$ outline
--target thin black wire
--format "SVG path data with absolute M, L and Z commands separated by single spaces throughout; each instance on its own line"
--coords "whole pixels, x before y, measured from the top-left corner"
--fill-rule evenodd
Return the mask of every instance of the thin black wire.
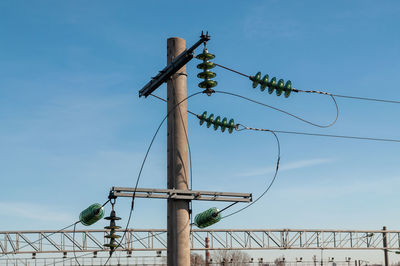
M 235 202 L 222 209 L 218 211 L 218 213 L 222 213 L 224 211 L 237 204 L 238 202 L 239 204 L 238 200 L 237 202 Z
M 19 248 L 12 252 L 8 252 L 1 255 L 0 258 L 8 255 L 9 254 L 13 254 L 13 253 L 33 244 L 37 243 L 40 239 L 37 240 L 26 245 Z M 77 223 L 81 221 L 78 221 L 74 223 L 59 230 L 52 233 L 48 235 L 45 236 L 48 237 L 53 235 L 70 227 L 75 226 L 73 225 Z
M 198 92 L 193 94 L 192 94 L 184 99 L 182 100 L 174 106 L 173 107 L 162 120 L 153 136 L 141 165 L 141 166 L 136 182 L 134 191 L 132 197 L 131 207 L 129 216 L 127 224 L 122 237 L 120 241 L 119 242 L 118 246 L 120 246 L 126 234 L 132 215 L 132 214 L 134 207 L 134 202 L 136 191 L 141 175 L 143 169 L 148 156 L 150 150 L 158 133 L 160 129 L 171 112 L 173 112 L 180 104 L 197 95 L 202 94 L 202 92 Z M 105 264 L 103 265 L 106 265 L 111 257 L 113 253 L 111 252 L 109 257 Z
M 400 102 L 400 101 L 392 100 L 379 99 L 373 98 L 362 97 L 352 96 L 341 95 L 335 94 L 331 94 L 336 97 L 346 98 L 362 100 L 371 101 L 381 102 L 388 103 L 392 103 L 399 104 Z
M 76 226 L 78 222 L 77 221 L 74 225 L 73 232 L 73 242 L 72 240 L 73 244 L 73 252 L 76 263 L 80 266 L 80 264 L 77 259 L 75 249 L 75 236 Z
M 246 77 L 249 78 L 250 78 L 250 76 L 242 73 L 240 72 L 227 67 L 216 63 L 213 64 L 215 65 L 222 68 L 235 73 Z
M 391 103 L 400 104 L 400 101 L 395 100 L 391 100 L 372 98 L 364 97 L 352 96 L 342 95 L 325 92 L 310 90 L 302 90 L 293 88 L 292 91 L 297 92 L 313 93 L 322 94 L 338 97 L 345 98 L 361 100 L 370 101 L 382 102 L 387 103 Z M 237 74 L 250 78 L 251 76 L 244 74 L 240 72 L 227 67 L 216 63 L 213 63 L 217 66 Z
M 335 105 L 336 109 L 336 116 L 334 120 L 334 121 L 327 125 L 320 125 L 309 121 L 293 114 L 283 110 L 264 103 L 259 102 L 257 101 L 238 94 L 233 93 L 224 91 L 215 91 L 215 93 L 218 93 L 225 94 L 237 97 L 260 105 L 266 107 L 270 108 L 288 115 L 293 117 L 299 120 L 314 126 L 322 128 L 326 128 L 331 126 L 335 124 L 337 122 L 339 115 L 339 109 L 337 103 L 335 99 L 332 95 L 330 95 Z
M 233 212 L 227 215 L 222 217 L 222 219 L 224 219 L 231 216 L 236 214 L 248 208 L 254 204 L 262 198 L 270 189 L 274 183 L 276 179 L 278 173 L 279 167 L 281 150 L 280 147 L 280 142 L 278 137 L 274 131 L 270 130 L 269 132 L 271 132 L 274 136 L 276 140 L 277 144 L 278 152 L 276 166 L 275 172 L 272 180 L 264 192 L 257 198 L 249 204 L 236 211 Z M 239 129 L 239 131 L 242 130 L 252 130 L 252 129 L 242 125 L 240 126 L 243 126 L 243 129 Z M 227 206 L 230 207 L 232 206 Z
M 151 237 L 153 236 L 146 236 L 148 237 L 145 237 L 138 239 L 133 240 L 127 243 L 132 243 L 147 239 Z M 79 258 L 87 256 L 92 254 L 92 252 L 91 252 L 78 256 L 74 256 L 77 258 Z M 65 259 L 58 261 L 55 263 L 60 263 L 68 260 L 72 260 L 74 258 L 65 258 Z M 160 233 L 153 235 L 154 236 L 158 236 L 166 233 L 168 232 L 160 232 Z M 51 264 L 44 264 L 47 265 L 51 265 L 54 263 L 49 263 Z M 107 262 L 108 264 L 108 261 Z
M 65 259 L 58 261 L 46 264 L 44 264 L 44 266 L 51 265 L 53 265 L 64 262 L 68 260 L 72 260 L 74 258 L 65 258 Z M 94 254 L 91 252 L 90 252 L 77 256 L 76 257 L 76 258 L 80 258 L 90 255 Z
M 183 127 L 185 134 L 186 140 L 188 147 L 189 162 L 190 180 L 190 190 L 192 190 L 193 179 L 192 164 L 192 160 L 190 144 L 186 128 L 184 127 Z M 189 212 L 190 218 L 190 232 L 192 232 L 193 217 L 192 212 L 193 211 L 192 206 L 192 201 L 190 201 L 189 204 L 190 214 Z M 184 123 L 180 107 L 178 109 L 182 124 L 184 124 Z M 171 83 L 173 87 L 173 92 L 175 92 L 175 87 L 173 82 L 171 82 Z M 187 112 L 197 116 L 197 115 L 188 110 L 187 111 Z
M 153 94 L 149 94 L 152 96 L 156 98 L 165 102 L 167 102 L 167 100 L 163 99 L 163 98 Z M 187 110 L 187 112 L 195 116 L 197 116 L 197 114 L 189 110 Z
M 101 206 L 103 207 L 110 202 L 110 199 L 109 199 Z
M 131 240 L 133 241 L 128 242 L 129 244 L 132 243 L 147 239 L 154 236 L 157 236 L 167 233 L 167 231 L 163 231 L 165 232 L 161 232 L 154 235 L 143 237 L 139 239 Z
M 264 129 L 254 128 L 250 128 L 248 129 L 259 131 L 272 131 L 276 133 L 290 134 L 305 135 L 310 136 L 329 137 L 338 138 L 355 139 L 364 140 L 375 141 L 394 142 L 400 142 L 400 139 L 386 139 L 382 138 L 362 137 L 355 136 L 335 135 L 328 134 L 310 133 L 305 132 L 289 131 L 276 130 Z
M 77 262 L 79 266 L 80 265 L 78 261 L 77 260 L 75 249 L 75 237 L 76 225 L 82 221 L 78 221 L 74 223 L 73 234 L 73 239 L 72 244 L 74 257 L 76 262 Z M 112 200 L 110 199 L 109 199 L 100 207 L 102 208 L 106 205 Z
M 188 135 L 185 128 L 184 129 L 186 138 L 188 146 L 189 161 L 190 169 L 190 190 L 192 190 L 193 182 L 193 175 L 192 164 L 192 160 L 190 144 L 188 137 Z M 192 231 L 193 219 L 193 214 L 192 201 L 190 201 L 190 217 L 191 221 L 190 226 L 190 232 Z M 153 94 L 149 94 L 152 96 L 165 102 L 167 102 L 167 100 Z M 199 116 L 196 113 L 192 112 L 189 110 L 187 110 L 187 112 L 197 117 Z M 180 111 L 180 116 L 182 120 L 182 117 L 181 113 Z M 172 84 L 174 87 L 173 83 Z
M 359 100 L 372 101 L 388 103 L 392 103 L 399 104 L 400 102 L 400 101 L 392 100 L 381 99 L 364 97 L 353 96 L 334 94 L 326 92 L 311 90 L 307 90 L 293 89 L 293 91 L 297 92 L 314 93 L 318 94 L 329 95 L 337 97 L 353 99 Z

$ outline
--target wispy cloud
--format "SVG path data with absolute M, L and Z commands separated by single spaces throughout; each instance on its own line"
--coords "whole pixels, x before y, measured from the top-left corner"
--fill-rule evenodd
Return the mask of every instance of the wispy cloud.
M 60 210 L 56 210 L 52 209 L 47 206 L 36 204 L 24 202 L 0 202 L 0 213 L 7 213 L 7 216 L 14 216 L 19 218 L 23 218 L 29 220 L 53 222 L 63 222 L 75 220 L 73 216 L 69 214 L 60 212 Z
M 244 20 L 244 24 L 243 27 L 245 36 L 249 38 L 255 38 L 258 40 L 264 37 L 276 41 L 276 38 L 287 39 L 292 39 L 304 33 L 305 29 L 302 21 L 297 20 L 290 16 L 285 18 L 284 20 L 280 19 L 280 13 L 272 12 L 272 13 L 267 11 L 270 10 L 270 2 L 269 4 L 259 5 L 253 8 L 251 8 Z M 268 17 L 264 15 L 268 13 Z M 269 38 L 273 35 L 273 39 Z M 279 21 L 279 23 L 275 22 Z
M 302 160 L 286 163 L 281 163 L 280 166 L 279 171 L 285 171 L 298 169 L 328 163 L 333 162 L 333 159 L 324 158 L 320 158 L 318 159 L 314 159 Z M 245 172 L 240 173 L 237 175 L 243 177 L 258 176 L 273 173 L 275 170 L 275 166 L 269 167 L 252 169 Z

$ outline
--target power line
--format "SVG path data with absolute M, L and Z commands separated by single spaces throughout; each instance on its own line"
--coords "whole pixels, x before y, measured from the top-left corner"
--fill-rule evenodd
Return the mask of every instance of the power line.
M 227 70 L 235 73 L 246 77 L 249 78 L 250 78 L 250 76 L 242 73 L 238 71 L 232 69 L 225 66 L 220 65 L 220 64 L 215 63 L 213 64 L 219 67 L 223 68 Z
M 238 129 L 240 130 L 247 129 L 245 130 L 263 131 L 279 133 L 286 134 L 307 135 L 308 136 L 329 137 L 336 138 L 355 139 L 373 141 L 395 142 L 399 143 L 400 139 L 392 139 L 378 138 L 370 137 L 350 136 L 343 135 L 325 134 L 314 133 L 302 132 L 292 131 L 274 130 L 258 128 L 247 127 L 241 124 L 237 124 L 243 127 L 242 129 Z
M 338 97 L 354 99 L 362 100 L 373 101 L 388 103 L 392 103 L 399 104 L 400 102 L 400 101 L 392 100 L 379 99 L 373 98 L 360 97 L 354 96 L 348 96 L 344 95 L 332 94 L 333 96 Z
M 267 187 L 262 194 L 249 204 L 242 208 L 227 215 L 221 218 L 223 219 L 234 215 L 248 208 L 254 204 L 262 198 L 270 189 L 274 183 L 276 179 L 278 173 L 280 160 L 280 153 L 281 155 L 280 146 L 280 142 L 278 137 L 275 133 L 274 131 L 268 131 L 271 132 L 273 134 L 276 140 L 277 144 L 277 150 L 278 148 L 277 154 L 277 158 L 275 172 L 273 178 L 270 183 Z M 245 130 L 249 128 L 244 128 Z M 228 208 L 232 206 L 231 204 Z M 226 207 L 224 210 L 227 209 Z
M 334 94 L 326 92 L 310 90 L 302 90 L 293 88 L 292 91 L 297 92 L 313 93 L 320 94 L 328 95 L 338 97 L 352 99 L 370 101 L 374 101 L 378 102 L 389 103 L 400 104 L 400 101 L 396 100 L 392 100 L 373 98 L 365 97 L 353 96 Z M 215 63 L 213 63 L 217 66 L 237 74 L 248 78 L 251 78 L 251 76 L 245 74 L 238 71 L 222 65 Z
M 366 140 L 375 141 L 394 142 L 400 142 L 400 140 L 398 139 L 387 139 L 381 138 L 363 137 L 352 136 L 336 135 L 325 134 L 311 133 L 300 132 L 290 131 L 279 131 L 273 130 L 274 132 L 288 134 L 308 135 L 312 136 L 329 137 L 342 138 L 353 139 Z
M 77 223 L 75 223 L 73 229 L 73 242 L 72 240 L 73 246 L 73 253 L 76 263 L 80 266 L 80 263 L 78 261 L 75 250 L 75 235 L 76 227 Z
M 153 94 L 149 94 L 152 96 L 165 102 L 167 102 L 167 100 L 163 99 L 163 98 Z M 196 113 L 189 111 L 191 110 L 187 110 L 187 112 L 195 116 L 197 116 L 197 114 L 194 114 Z
M 20 250 L 26 247 L 32 245 L 30 244 L 34 244 L 40 241 L 40 237 L 39 239 L 26 245 L 21 247 L 17 249 L 12 252 L 7 252 L 1 255 L 0 258 L 9 255 L 7 254 L 12 254 L 16 251 Z M 80 222 L 81 221 L 77 221 L 72 224 L 62 228 L 50 234 L 46 235 L 46 237 L 52 236 L 53 235 L 70 227 L 71 227 Z
M 322 128 L 326 128 L 331 126 L 335 124 L 337 122 L 339 114 L 339 110 L 338 106 L 334 97 L 332 95 L 332 99 L 335 105 L 336 109 L 336 116 L 334 120 L 330 123 L 326 125 L 322 125 L 309 121 L 291 113 L 281 109 L 272 106 L 267 104 L 263 103 L 257 101 L 241 95 L 229 92 L 223 91 L 215 91 L 215 93 L 217 93 L 229 95 L 240 98 L 259 105 L 278 111 L 290 116 L 294 117 L 294 118 L 314 126 Z
M 248 127 L 246 128 L 249 129 L 257 131 L 272 131 L 276 133 L 289 134 L 306 135 L 310 136 L 329 137 L 338 138 L 355 139 L 373 141 L 395 142 L 400 142 L 400 139 L 394 139 L 378 138 L 372 137 L 350 136 L 345 135 L 323 134 L 315 133 L 301 132 L 293 131 L 273 130 L 256 128 Z M 258 104 L 263 104 L 243 96 L 237 95 L 237 97 L 245 98 L 245 99 Z M 199 117 L 199 115 L 192 112 L 188 110 L 190 113 L 197 117 Z M 166 101 L 160 97 L 156 96 L 155 96 L 151 94 L 151 95 L 164 101 Z M 226 93 L 228 92 L 224 92 L 216 91 L 218 93 Z M 243 127 L 245 127 L 245 126 L 241 124 L 236 124 Z M 332 96 L 339 97 L 341 96 L 333 95 Z M 227 93 L 231 95 L 234 93 Z M 273 108 L 275 107 L 270 106 Z
M 136 192 L 141 176 L 143 169 L 147 159 L 148 155 L 156 137 L 157 136 L 160 129 L 171 112 L 172 112 L 182 103 L 193 97 L 202 93 L 203 92 L 198 92 L 193 94 L 192 94 L 181 101 L 174 106 L 173 107 L 164 117 L 159 125 L 156 130 L 149 145 L 141 165 L 140 170 L 137 177 L 134 191 L 132 197 L 131 207 L 128 220 L 124 232 L 123 237 L 122 235 L 120 242 L 119 240 L 118 246 L 120 246 L 126 234 L 132 215 L 134 207 L 134 203 Z M 104 265 L 106 265 L 112 255 L 112 252 L 109 257 L 109 258 Z M 164 100 L 163 99 L 159 97 L 155 97 L 160 99 Z

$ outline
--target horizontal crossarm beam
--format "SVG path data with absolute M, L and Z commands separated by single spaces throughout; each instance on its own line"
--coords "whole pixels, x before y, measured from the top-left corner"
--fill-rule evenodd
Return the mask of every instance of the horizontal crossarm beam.
M 121 187 L 112 187 L 110 191 L 110 196 L 117 197 L 133 197 L 135 191 L 135 197 L 142 198 L 170 199 L 189 200 L 217 201 L 232 202 L 252 202 L 252 194 L 250 193 L 221 192 L 202 191 L 187 190 L 165 189 L 136 188 L 136 193 L 135 188 Z

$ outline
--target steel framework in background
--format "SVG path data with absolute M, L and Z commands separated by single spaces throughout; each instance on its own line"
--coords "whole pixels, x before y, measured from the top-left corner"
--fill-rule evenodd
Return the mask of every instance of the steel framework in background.
M 108 260 L 108 256 L 94 257 L 79 257 L 75 260 L 73 256 L 67 258 L 47 257 L 31 259 L 33 258 L 12 258 L 0 259 L 0 266 L 23 265 L 57 265 L 61 266 L 95 265 L 103 265 Z M 141 266 L 145 265 L 148 266 L 152 265 L 166 266 L 167 257 L 163 256 L 162 257 L 148 256 L 134 256 L 130 257 L 122 255 L 116 254 L 116 256 L 111 258 L 107 265 Z M 266 260 L 262 258 L 252 258 L 244 265 L 251 266 L 316 266 L 316 265 L 320 266 L 321 261 L 274 261 L 274 262 Z M 368 261 L 360 260 L 333 260 L 328 260 L 323 261 L 323 265 L 330 266 L 336 265 L 337 266 L 352 266 L 356 264 L 359 266 L 366 266 L 371 265 Z M 211 266 L 216 265 L 233 265 L 229 261 L 224 264 L 218 261 L 212 261 L 207 264 Z
M 191 250 L 256 250 L 291 249 L 315 249 L 338 250 L 354 249 L 361 250 L 400 250 L 400 231 L 382 230 L 363 231 L 359 230 L 321 230 L 265 229 L 218 229 L 210 230 L 194 229 L 191 233 Z M 74 252 L 78 253 L 87 252 L 107 252 L 103 245 L 109 241 L 105 238 L 106 230 L 76 230 L 74 234 L 73 230 L 53 231 L 0 231 L 0 257 L 6 254 L 69 253 Z M 135 251 L 164 251 L 167 247 L 167 229 L 129 229 L 118 251 L 130 252 Z M 209 238 L 209 248 L 206 248 L 205 237 Z M 386 235 L 387 247 L 384 247 L 384 235 Z

